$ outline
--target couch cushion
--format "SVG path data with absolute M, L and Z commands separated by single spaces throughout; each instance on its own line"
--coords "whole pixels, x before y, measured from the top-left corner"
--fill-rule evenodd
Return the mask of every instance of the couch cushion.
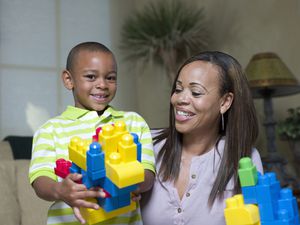
M 0 206 L 0 218 L 1 224 L 10 225 L 16 225 L 20 224 L 20 209 L 17 200 L 16 181 L 15 176 L 16 178 L 16 173 L 13 160 L 2 160 L 0 164 L 0 191 L 1 195 Z
M 13 155 L 11 147 L 8 141 L 0 141 L 0 161 L 5 160 L 11 160 L 13 159 Z
M 28 175 L 29 166 L 30 160 L 15 160 L 16 170 L 17 186 L 18 198 L 21 210 L 21 217 L 22 225 L 37 225 L 46 224 L 47 216 L 47 212 L 49 207 L 51 203 L 43 200 L 37 197 L 34 191 L 29 182 Z
M 33 137 L 31 136 L 8 136 L 4 138 L 4 141 L 8 141 L 10 144 L 13 153 L 14 159 L 31 159 L 32 143 Z

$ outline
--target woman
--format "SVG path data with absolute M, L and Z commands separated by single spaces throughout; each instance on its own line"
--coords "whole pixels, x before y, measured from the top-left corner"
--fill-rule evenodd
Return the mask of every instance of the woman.
M 155 138 L 156 157 L 158 174 L 152 191 L 142 197 L 142 214 L 144 225 L 160 225 L 179 224 L 196 225 L 203 224 L 216 225 L 225 224 L 223 213 L 225 206 L 225 199 L 232 196 L 240 191 L 237 172 L 239 159 L 246 156 L 250 156 L 259 171 L 262 172 L 262 165 L 258 151 L 253 147 L 258 134 L 258 127 L 256 113 L 247 80 L 239 63 L 232 56 L 219 52 L 204 52 L 190 58 L 181 67 L 172 87 L 169 128 L 162 130 Z

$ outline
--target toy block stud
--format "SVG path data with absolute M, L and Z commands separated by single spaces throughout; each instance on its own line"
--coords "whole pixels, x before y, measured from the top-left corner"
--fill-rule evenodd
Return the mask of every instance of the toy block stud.
M 133 136 L 130 134 L 124 134 L 121 139 L 118 146 L 118 150 L 121 155 L 122 161 L 125 163 L 138 160 L 137 159 L 137 149 L 135 144 L 133 140 Z
M 90 144 L 89 150 L 87 153 L 87 164 L 88 170 L 95 171 L 100 170 L 104 170 L 104 154 L 102 151 L 100 144 L 96 142 L 92 142 L 94 143 Z
M 88 149 L 88 145 L 89 141 L 83 141 L 81 138 L 77 137 L 72 137 L 69 146 L 69 159 L 74 163 L 81 168 L 85 170 L 87 170 L 86 165 L 86 152 Z
M 295 197 L 293 196 L 292 191 L 290 188 L 284 188 L 280 190 L 280 198 L 278 201 L 279 210 L 282 209 L 284 209 L 288 211 L 290 217 L 293 218 L 297 217 L 298 221 L 298 225 L 299 223 L 299 217 L 297 201 Z
M 109 124 L 102 126 L 102 131 L 103 132 L 99 133 L 98 139 L 101 145 L 102 145 L 102 149 L 104 152 L 106 157 L 109 157 L 110 154 L 117 151 L 117 136 L 114 135 L 114 131 L 115 127 L 110 124 Z M 107 160 L 106 158 L 105 160 Z
M 245 158 L 241 158 L 239 162 L 239 169 L 238 171 L 240 183 L 242 187 L 251 186 L 255 186 L 257 183 L 258 178 L 257 174 L 257 170 L 255 166 L 253 165 L 252 160 L 248 157 L 243 157 Z
M 124 121 L 118 121 L 114 124 L 115 130 L 115 132 L 118 133 L 124 133 L 128 132 L 126 130 L 126 125 Z

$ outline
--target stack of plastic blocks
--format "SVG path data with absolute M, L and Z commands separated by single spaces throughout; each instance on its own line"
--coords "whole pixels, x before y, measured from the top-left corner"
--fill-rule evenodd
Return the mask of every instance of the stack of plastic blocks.
M 136 134 L 130 134 L 126 129 L 126 124 L 122 121 L 118 121 L 114 125 L 108 124 L 96 130 L 96 134 L 92 137 L 93 141 L 89 140 L 83 140 L 78 137 L 73 137 L 70 142 L 69 147 L 69 158 L 71 162 L 61 159 L 57 160 L 56 164 L 55 173 L 60 177 L 65 178 L 69 172 L 82 174 L 82 182 L 87 188 L 100 187 L 107 193 L 107 198 L 89 199 L 87 201 L 96 202 L 102 207 L 98 210 L 87 208 L 80 208 L 81 212 L 88 224 L 94 224 L 133 210 L 136 208 L 136 203 L 131 200 L 131 192 L 137 189 L 137 184 L 143 182 L 144 178 L 144 170 L 141 162 L 141 145 Z
M 270 172 L 262 175 L 257 171 L 250 158 L 246 157 L 240 160 L 239 165 L 239 171 L 238 171 L 240 183 L 242 188 L 242 193 L 245 204 L 251 204 L 257 206 L 259 211 L 260 224 L 265 225 L 299 225 L 299 215 L 297 202 L 295 197 L 294 197 L 290 188 L 281 188 L 280 184 L 276 177 L 276 173 Z M 250 224 L 248 223 L 242 223 L 238 221 L 235 221 L 235 216 L 232 216 L 233 212 L 232 210 L 229 218 L 228 213 L 230 207 L 228 207 L 224 210 L 227 225 L 235 225 Z M 252 224 L 257 224 L 254 220 Z

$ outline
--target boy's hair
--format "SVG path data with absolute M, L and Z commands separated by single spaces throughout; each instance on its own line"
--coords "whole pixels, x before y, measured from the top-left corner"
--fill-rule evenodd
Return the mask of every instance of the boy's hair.
M 81 51 L 100 52 L 102 52 L 109 53 L 113 55 L 112 51 L 109 48 L 102 44 L 97 42 L 83 42 L 73 47 L 69 53 L 67 58 L 66 69 L 66 70 L 70 71 L 74 68 L 74 64 L 78 55 Z

